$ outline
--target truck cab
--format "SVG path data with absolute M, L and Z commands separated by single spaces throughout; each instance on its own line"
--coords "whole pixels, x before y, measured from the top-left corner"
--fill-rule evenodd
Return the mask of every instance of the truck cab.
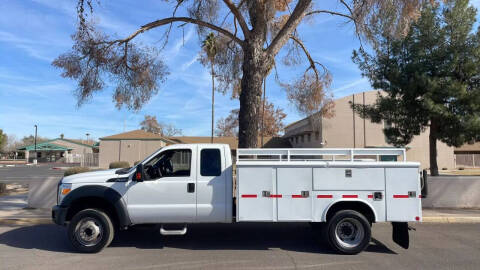
M 136 166 L 126 169 L 109 170 L 85 173 L 65 177 L 60 181 L 58 191 L 58 205 L 53 208 L 52 217 L 57 224 L 69 224 L 69 235 L 74 246 L 81 251 L 96 252 L 98 247 L 109 244 L 108 234 L 113 234 L 115 228 L 125 228 L 137 224 L 200 223 L 227 223 L 232 222 L 233 189 L 231 152 L 229 146 L 224 144 L 177 144 L 161 148 Z M 103 234 L 103 240 L 98 238 Z M 105 220 L 110 218 L 110 223 Z

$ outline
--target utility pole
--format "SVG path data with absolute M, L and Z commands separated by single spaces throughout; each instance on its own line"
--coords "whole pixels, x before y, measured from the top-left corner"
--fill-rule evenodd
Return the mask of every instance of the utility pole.
M 86 132 L 87 141 L 86 139 L 86 144 L 89 144 L 89 135 L 91 134 L 87 133 Z
M 262 113 L 261 130 L 261 146 L 263 149 L 264 143 L 264 125 L 265 109 L 266 91 L 266 78 L 264 78 L 263 86 L 263 104 Z
M 38 157 L 37 150 L 37 125 L 35 124 L 34 126 L 35 130 L 34 143 L 35 159 L 36 161 L 37 159 L 37 155 Z
M 352 106 L 353 127 L 353 148 L 356 148 L 356 136 L 355 132 L 356 134 L 355 127 L 355 112 Z M 355 94 L 352 95 L 353 105 L 355 105 Z

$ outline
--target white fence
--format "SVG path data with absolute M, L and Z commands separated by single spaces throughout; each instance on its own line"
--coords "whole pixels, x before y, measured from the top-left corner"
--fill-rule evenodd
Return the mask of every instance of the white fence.
M 65 163 L 77 163 L 81 165 L 79 166 L 93 167 L 97 167 L 99 164 L 99 157 L 98 153 L 86 153 L 82 154 L 67 154 L 65 157 Z

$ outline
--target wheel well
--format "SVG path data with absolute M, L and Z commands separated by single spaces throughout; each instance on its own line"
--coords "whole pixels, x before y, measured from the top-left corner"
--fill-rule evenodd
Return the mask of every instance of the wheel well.
M 98 197 L 84 197 L 76 200 L 71 203 L 68 210 L 66 217 L 66 221 L 70 221 L 74 215 L 83 210 L 91 208 L 103 210 L 112 220 L 112 222 L 115 226 L 119 224 L 118 222 L 119 220 L 115 209 L 113 205 L 106 200 Z
M 365 203 L 358 201 L 342 201 L 336 203 L 329 208 L 326 217 L 326 221 L 327 221 L 337 212 L 341 210 L 353 210 L 358 212 L 364 215 L 371 224 L 375 222 L 375 215 L 373 211 L 370 206 L 369 206 Z

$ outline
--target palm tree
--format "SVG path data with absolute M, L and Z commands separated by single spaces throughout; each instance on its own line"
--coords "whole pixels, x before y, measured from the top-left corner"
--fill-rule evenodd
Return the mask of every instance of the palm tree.
M 215 75 L 214 70 L 214 59 L 217 52 L 216 37 L 213 33 L 210 33 L 202 43 L 202 47 L 207 56 L 208 60 L 208 62 L 210 62 L 212 81 L 212 109 L 211 130 L 211 143 L 213 143 L 214 129 L 214 89 L 215 91 L 214 79 Z

